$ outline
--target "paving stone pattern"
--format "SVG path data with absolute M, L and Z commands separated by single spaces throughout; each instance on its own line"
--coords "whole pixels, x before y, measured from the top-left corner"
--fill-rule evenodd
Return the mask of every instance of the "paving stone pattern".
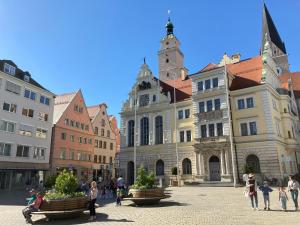
M 91 222 L 87 221 L 88 215 L 78 218 L 63 220 L 58 220 L 46 222 L 44 218 L 40 216 L 33 216 L 34 224 L 48 225 L 64 225 L 87 224 L 102 225 L 100 224 L 117 225 L 127 224 L 152 225 L 162 224 L 165 225 L 199 225 L 203 224 L 212 225 L 225 225 L 229 224 L 248 225 L 259 225 L 268 224 L 273 225 L 300 224 L 300 211 L 294 212 L 293 210 L 291 198 L 288 203 L 289 212 L 281 212 L 278 200 L 278 191 L 274 190 L 271 194 L 271 207 L 272 211 L 254 211 L 251 209 L 250 202 L 243 194 L 243 188 L 217 187 L 182 187 L 178 188 L 171 188 L 167 189 L 173 197 L 163 200 L 159 206 L 136 207 L 129 201 L 124 201 L 122 206 L 115 206 L 115 203 L 109 200 L 104 200 L 100 201 L 101 207 L 97 209 L 97 221 Z M 21 213 L 22 206 L 21 199 L 18 205 L 9 204 L 9 199 L 15 198 L 12 194 L 0 194 L 0 225 L 21 225 L 25 223 Z M 259 208 L 263 209 L 263 201 L 262 194 L 259 192 Z M 20 194 L 15 197 L 21 198 Z

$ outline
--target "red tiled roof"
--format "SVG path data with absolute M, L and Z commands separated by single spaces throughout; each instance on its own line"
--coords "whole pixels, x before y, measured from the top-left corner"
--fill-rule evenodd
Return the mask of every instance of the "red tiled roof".
M 228 70 L 235 78 L 234 78 L 230 87 L 230 90 L 236 90 L 250 87 L 260 85 L 262 73 L 262 58 L 261 56 L 258 56 L 251 58 L 235 63 L 226 65 Z
M 192 79 L 190 77 L 186 77 L 185 81 L 180 78 L 175 79 L 175 88 L 189 95 L 192 95 Z M 164 81 L 164 82 L 173 87 L 174 85 L 174 80 L 171 79 L 171 80 Z
M 217 65 L 213 63 L 210 63 L 207 65 L 199 71 L 197 73 L 208 71 L 213 69 L 218 68 L 218 65 Z
M 279 78 L 282 83 L 282 88 L 288 89 L 288 81 L 290 77 L 292 82 L 292 86 L 295 96 L 295 98 L 300 98 L 300 72 L 294 72 L 292 73 L 286 73 L 280 76 L 279 77 Z

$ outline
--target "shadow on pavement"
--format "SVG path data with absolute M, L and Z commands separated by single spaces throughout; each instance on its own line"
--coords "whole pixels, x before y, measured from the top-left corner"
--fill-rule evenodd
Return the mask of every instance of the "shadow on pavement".
M 82 216 L 70 219 L 55 219 L 48 221 L 44 218 L 36 220 L 33 218 L 34 223 L 32 224 L 39 224 L 44 225 L 48 224 L 55 225 L 66 224 L 70 225 L 75 224 L 85 224 L 89 222 L 88 220 L 89 216 L 88 214 L 87 214 L 82 215 Z M 95 222 L 133 222 L 135 221 L 124 219 L 112 219 L 108 218 L 108 215 L 103 213 L 96 213 L 96 218 Z
M 125 206 L 129 206 L 134 207 L 149 208 L 165 207 L 178 206 L 186 206 L 191 205 L 186 203 L 181 203 L 173 201 L 162 201 L 157 204 L 153 205 L 148 205 L 140 206 L 133 203 L 132 203 L 128 205 Z
M 17 205 L 26 207 L 25 206 L 27 205 L 26 198 L 30 197 L 29 196 L 28 192 L 24 191 L 5 191 L 1 190 L 0 193 L 0 205 Z

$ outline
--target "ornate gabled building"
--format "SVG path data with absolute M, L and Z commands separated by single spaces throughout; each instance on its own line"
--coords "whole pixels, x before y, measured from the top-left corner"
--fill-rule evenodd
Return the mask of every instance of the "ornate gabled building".
M 299 106 L 300 98 L 300 80 L 297 73 L 290 73 L 286 48 L 268 11 L 267 6 L 263 5 L 263 25 L 261 54 L 242 61 L 239 53 L 230 57 L 225 53 L 219 64 L 211 63 L 195 74 L 189 75 L 183 63 L 184 56 L 180 50 L 180 43 L 173 32 L 173 25 L 169 19 L 166 26 L 167 34 L 161 41 L 161 47 L 158 53 L 159 65 L 159 79 L 155 78 L 146 63 L 143 64 L 127 100 L 124 104 L 121 113 L 121 140 L 120 167 L 129 184 L 133 184 L 135 165 L 143 165 L 149 170 L 155 171 L 158 178 L 163 178 L 166 185 L 171 177 L 171 171 L 172 167 L 178 167 L 180 179 L 186 182 L 238 182 L 242 177 L 242 173 L 251 171 L 257 173 L 260 179 L 284 179 L 289 174 L 298 172 L 300 152 Z
M 119 156 L 121 172 L 126 177 L 129 184 L 133 184 L 134 176 L 135 162 L 138 168 L 141 164 L 148 170 L 154 171 L 157 177 L 162 179 L 164 184 L 168 184 L 172 168 L 179 167 L 179 173 L 185 179 L 192 179 L 192 175 L 196 172 L 195 154 L 193 148 L 193 128 L 191 94 L 191 80 L 187 75 L 187 70 L 183 65 L 183 55 L 179 48 L 179 42 L 173 33 L 173 25 L 169 19 L 166 27 L 167 33 L 161 42 L 161 48 L 158 53 L 159 61 L 159 79 L 154 76 L 146 63 L 142 65 L 135 82 L 129 94 L 129 97 L 122 107 L 121 116 L 121 151 Z

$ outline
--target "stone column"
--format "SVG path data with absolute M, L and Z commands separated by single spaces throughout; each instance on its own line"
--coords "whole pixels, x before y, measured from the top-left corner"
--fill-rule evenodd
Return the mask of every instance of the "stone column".
M 200 160 L 200 175 L 205 175 L 204 160 L 203 154 L 201 153 L 199 154 Z
M 196 153 L 196 165 L 197 175 L 200 175 L 201 174 L 200 170 L 201 172 L 200 161 L 200 153 Z
M 228 149 L 226 149 L 225 152 L 225 158 L 226 170 L 226 174 L 230 174 L 231 172 L 230 171 L 229 158 L 228 153 Z
M 225 168 L 224 155 L 224 151 L 225 150 L 221 149 L 221 155 L 220 153 L 221 163 L 221 175 L 224 175 L 225 173 Z

